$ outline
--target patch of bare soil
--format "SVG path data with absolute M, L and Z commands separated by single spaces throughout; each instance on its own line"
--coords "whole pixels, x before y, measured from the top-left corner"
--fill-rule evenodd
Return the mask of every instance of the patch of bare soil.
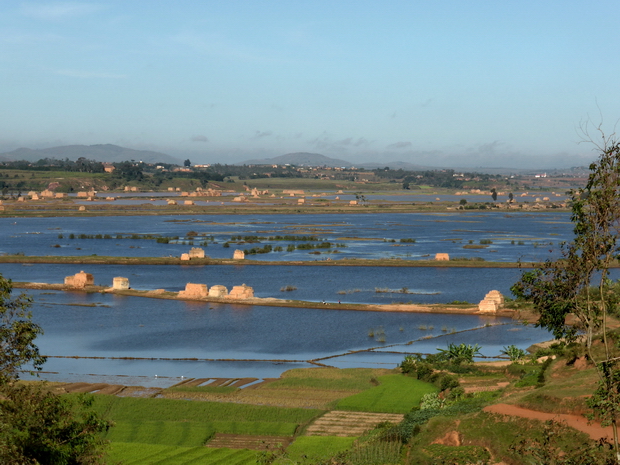
M 365 432 L 374 428 L 380 423 L 387 421 L 394 423 L 400 423 L 405 416 L 401 414 L 373 413 L 344 411 L 330 411 L 313 422 L 306 430 L 306 435 L 313 436 L 329 436 L 352 437 L 360 436 Z
M 585 433 L 589 435 L 593 440 L 598 440 L 602 438 L 612 441 L 613 439 L 611 426 L 607 427 L 602 427 L 599 423 L 589 422 L 584 416 L 566 414 L 548 413 L 531 410 L 507 404 L 494 404 L 484 408 L 484 411 L 505 415 L 525 418 L 543 421 L 548 421 L 550 420 L 563 423 L 570 427 Z
M 285 448 L 292 442 L 292 438 L 284 436 L 264 436 L 246 435 L 234 434 L 216 433 L 214 437 L 206 444 L 206 447 L 213 448 L 247 449 L 256 450 L 270 450 L 282 447 Z
M 484 392 L 500 390 L 506 387 L 511 383 L 507 382 L 494 382 L 491 384 L 485 383 L 487 384 L 476 383 L 478 382 L 469 383 L 463 380 L 460 380 L 461 385 L 466 393 Z

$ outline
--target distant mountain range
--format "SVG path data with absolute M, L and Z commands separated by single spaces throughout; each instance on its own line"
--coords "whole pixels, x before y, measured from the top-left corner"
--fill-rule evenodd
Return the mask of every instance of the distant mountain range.
M 287 164 L 299 166 L 316 166 L 339 167 L 344 167 L 348 168 L 353 166 L 352 163 L 344 160 L 331 158 L 321 154 L 304 152 L 296 152 L 287 154 L 272 158 L 264 159 L 254 159 L 245 161 L 240 163 L 235 163 L 238 165 L 271 165 L 275 164 L 280 165 L 285 165 Z
M 32 163 L 45 158 L 52 158 L 61 160 L 68 159 L 74 161 L 81 157 L 102 162 L 115 163 L 126 161 L 142 161 L 146 163 L 166 163 L 182 165 L 184 161 L 161 152 L 142 150 L 136 150 L 111 144 L 98 144 L 96 145 L 72 145 L 38 149 L 21 148 L 8 152 L 0 153 L 0 161 L 15 161 L 24 160 Z M 387 167 L 394 170 L 402 169 L 406 171 L 441 170 L 448 167 L 426 166 L 401 161 L 354 163 L 341 159 L 331 158 L 321 154 L 304 152 L 294 152 L 272 158 L 247 160 L 236 165 L 284 165 L 288 164 L 296 166 L 362 168 L 370 170 Z M 474 168 L 450 167 L 456 171 L 463 172 L 473 172 L 493 174 L 532 174 L 541 170 L 505 168 L 490 168 L 478 167 Z M 575 167 L 568 169 L 553 169 L 543 170 L 550 174 L 578 174 L 583 172 L 585 168 Z
M 354 167 L 358 168 L 371 169 L 387 167 L 394 169 L 400 169 L 413 171 L 417 170 L 434 169 L 440 168 L 427 167 L 400 161 L 395 161 L 384 163 L 367 163 L 355 164 L 345 160 L 332 158 L 326 156 L 321 154 L 304 152 L 296 152 L 287 154 L 272 158 L 264 159 L 255 159 L 244 161 L 236 165 L 271 165 L 273 164 L 284 165 L 288 164 L 298 166 L 311 166 L 342 167 L 349 168 Z
M 67 159 L 74 161 L 82 157 L 87 159 L 102 162 L 115 163 L 133 160 L 148 163 L 168 163 L 181 165 L 182 161 L 169 155 L 160 152 L 141 150 L 136 150 L 109 144 L 98 144 L 96 145 L 72 145 L 55 147 L 43 149 L 37 149 L 21 148 L 8 152 L 0 153 L 0 160 L 7 161 L 14 161 L 23 160 L 31 162 L 35 162 L 41 159 L 50 158 L 62 160 Z

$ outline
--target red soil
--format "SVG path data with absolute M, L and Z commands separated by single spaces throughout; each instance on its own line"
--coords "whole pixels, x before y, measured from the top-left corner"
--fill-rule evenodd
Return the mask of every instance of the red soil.
M 548 413 L 531 410 L 507 404 L 494 404 L 484 408 L 484 411 L 494 413 L 512 416 L 515 416 L 543 421 L 551 420 L 564 423 L 568 426 L 588 434 L 594 441 L 605 437 L 609 442 L 613 441 L 613 435 L 611 426 L 607 427 L 603 427 L 597 423 L 589 422 L 585 417 L 577 415 L 562 414 L 556 413 Z

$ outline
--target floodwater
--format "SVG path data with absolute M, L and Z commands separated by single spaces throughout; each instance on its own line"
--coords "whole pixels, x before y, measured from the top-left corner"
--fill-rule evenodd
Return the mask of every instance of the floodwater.
M 334 367 L 396 367 L 407 353 L 433 353 L 451 343 L 481 344 L 483 356 L 498 356 L 503 346 L 513 344 L 522 348 L 549 338 L 547 332 L 504 318 L 467 315 L 449 315 L 269 307 L 162 300 L 104 294 L 67 293 L 56 291 L 28 291 L 34 297 L 33 318 L 46 332 L 37 341 L 42 353 L 52 356 L 45 365 L 45 379 L 101 381 L 128 384 L 165 386 L 176 383 L 183 377 L 273 377 L 290 368 L 315 366 L 311 361 Z M 62 358 L 57 357 L 97 357 L 93 359 Z M 117 359 L 113 357 L 135 358 L 139 360 Z
M 449 213 L 408 213 L 273 215 L 234 215 L 78 217 L 64 218 L 0 218 L 0 254 L 22 253 L 26 255 L 76 256 L 93 255 L 123 257 L 158 257 L 179 256 L 193 246 L 201 246 L 211 258 L 231 258 L 235 249 L 247 250 L 267 245 L 282 247 L 283 251 L 252 255 L 254 260 L 297 260 L 308 261 L 345 258 L 375 259 L 380 258 L 398 258 L 408 260 L 428 259 L 438 253 L 449 253 L 451 257 L 483 259 L 487 261 L 535 261 L 558 256 L 561 242 L 571 240 L 573 236 L 570 214 L 565 212 L 525 213 L 513 212 L 453 212 Z M 289 245 L 302 242 L 287 240 L 269 240 L 275 236 L 315 236 L 322 241 L 331 242 L 332 248 L 286 252 Z M 260 236 L 260 243 L 231 243 L 226 247 L 232 236 Z M 156 242 L 156 236 L 180 238 L 167 244 Z M 79 239 L 80 235 L 91 236 L 102 235 L 100 239 L 89 238 Z M 137 236 L 151 234 L 152 240 Z M 188 233 L 199 234 L 192 241 Z
M 46 333 L 36 340 L 43 354 L 52 356 L 45 365 L 45 379 L 167 386 L 185 377 L 273 377 L 290 368 L 314 366 L 310 361 L 336 367 L 395 367 L 407 353 L 431 353 L 452 343 L 480 343 L 484 356 L 498 356 L 502 347 L 513 344 L 523 348 L 551 337 L 545 330 L 522 326 L 511 319 L 465 315 L 445 315 L 288 308 L 185 302 L 100 294 L 28 291 L 34 297 L 33 316 Z M 560 242 L 573 237 L 569 213 L 551 212 L 532 214 L 496 212 L 314 215 L 227 215 L 52 218 L 0 218 L 0 253 L 33 255 L 178 256 L 193 246 L 204 247 L 209 257 L 230 258 L 234 249 L 268 245 L 286 247 L 299 241 L 264 239 L 258 244 L 223 244 L 235 236 L 313 235 L 337 245 L 339 253 L 277 252 L 251 256 L 260 260 L 289 260 L 308 261 L 345 258 L 381 258 L 426 259 L 438 252 L 490 261 L 540 260 L 558 255 Z M 254 287 L 255 296 L 338 303 L 447 303 L 455 301 L 479 302 L 489 290 L 496 289 L 507 295 L 520 274 L 520 269 L 468 268 L 322 267 L 317 266 L 253 265 L 241 264 L 233 266 L 152 266 L 88 265 L 86 271 L 94 275 L 96 284 L 110 286 L 114 276 L 128 277 L 132 289 L 180 291 L 188 282 L 234 286 L 242 283 Z M 61 283 L 66 276 L 79 272 L 86 265 L 40 265 L 0 264 L 0 274 L 15 281 Z M 169 237 L 180 236 L 179 243 L 158 243 L 155 239 L 127 238 L 135 233 Z M 69 239 L 70 235 L 109 235 L 109 239 Z M 484 249 L 463 248 L 480 244 L 481 240 L 492 242 Z M 191 244 L 186 237 L 191 230 L 199 235 Z M 280 290 L 288 285 L 296 290 L 288 292 Z M 399 242 L 411 238 L 416 242 Z
M 332 302 L 378 304 L 405 303 L 431 304 L 458 301 L 477 303 L 492 289 L 496 289 L 506 295 L 510 295 L 510 288 L 519 278 L 521 271 L 517 268 L 394 267 L 336 266 L 325 267 L 306 265 L 289 266 L 285 265 L 239 265 L 231 266 L 217 265 L 195 266 L 160 265 L 142 265 L 130 266 L 116 265 L 0 264 L 0 272 L 14 281 L 40 282 L 62 284 L 65 276 L 73 275 L 83 269 L 94 276 L 95 284 L 110 287 L 115 276 L 128 277 L 131 288 L 139 290 L 151 290 L 160 289 L 177 292 L 185 288 L 186 282 L 201 283 L 211 286 L 217 284 L 226 286 L 229 292 L 234 285 L 246 284 L 254 289 L 256 297 L 270 297 L 318 302 L 323 301 Z M 283 291 L 288 286 L 295 289 L 291 291 Z

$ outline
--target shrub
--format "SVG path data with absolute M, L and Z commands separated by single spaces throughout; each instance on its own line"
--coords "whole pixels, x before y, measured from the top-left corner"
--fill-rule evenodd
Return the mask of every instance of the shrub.
M 511 346 L 505 346 L 501 351 L 501 353 L 508 356 L 511 361 L 515 361 L 519 360 L 523 358 L 528 354 L 525 350 L 519 348 L 514 345 L 509 345 Z

